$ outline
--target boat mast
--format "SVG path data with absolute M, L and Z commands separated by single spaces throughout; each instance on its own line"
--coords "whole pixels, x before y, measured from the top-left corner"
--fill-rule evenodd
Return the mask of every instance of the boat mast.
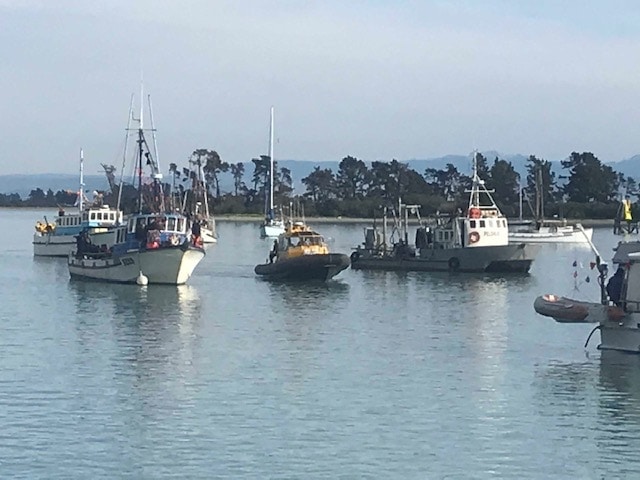
M 83 202 L 84 190 L 83 167 L 83 150 L 81 147 L 80 152 L 80 174 L 78 198 L 78 206 L 79 212 L 82 212 L 84 207 Z
M 272 105 L 270 112 L 270 133 L 269 146 L 270 168 L 270 197 L 269 210 L 268 214 L 271 219 L 273 218 L 274 202 L 274 108 Z
M 158 147 L 157 146 L 156 131 L 154 123 L 151 99 L 151 95 L 148 95 L 149 111 L 153 144 L 154 151 L 149 160 L 152 168 L 152 177 L 154 181 L 154 189 L 156 186 L 159 190 L 160 195 L 160 211 L 165 212 L 164 194 L 161 181 L 163 177 L 162 173 L 160 172 Z
M 142 187 L 142 168 L 143 146 L 144 141 L 143 126 L 143 108 L 144 104 L 143 99 L 143 84 L 141 81 L 140 110 L 138 136 L 138 186 L 139 192 L 138 213 L 142 213 L 143 194 Z
M 121 199 L 122 195 L 123 183 L 123 179 L 126 160 L 129 133 L 131 128 L 131 121 L 133 118 L 133 110 L 134 94 L 132 94 L 130 100 L 130 104 L 126 131 L 122 165 L 119 185 L 118 190 L 118 197 L 116 206 L 116 210 L 120 210 Z

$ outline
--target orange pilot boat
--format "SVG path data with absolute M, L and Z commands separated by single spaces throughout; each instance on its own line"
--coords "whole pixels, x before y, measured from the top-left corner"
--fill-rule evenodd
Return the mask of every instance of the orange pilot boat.
M 280 234 L 274 243 L 267 263 L 257 265 L 254 270 L 256 274 L 268 279 L 289 280 L 317 280 L 326 281 L 332 278 L 349 266 L 350 260 L 347 255 L 339 253 L 331 253 L 322 235 L 312 230 L 303 222 L 288 222 L 284 233 Z

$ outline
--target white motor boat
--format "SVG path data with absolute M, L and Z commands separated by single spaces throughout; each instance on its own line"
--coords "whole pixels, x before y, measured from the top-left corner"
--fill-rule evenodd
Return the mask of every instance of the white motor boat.
M 34 256 L 65 257 L 75 249 L 77 235 L 84 231 L 88 231 L 93 237 L 95 244 L 111 247 L 115 241 L 115 227 L 123 223 L 123 213 L 118 209 L 111 208 L 107 205 L 89 205 L 85 204 L 83 173 L 83 151 L 80 150 L 80 182 L 76 204 L 78 209 L 73 212 L 66 212 L 61 207 L 51 223 L 45 217 L 43 222 L 37 220 L 33 240 Z

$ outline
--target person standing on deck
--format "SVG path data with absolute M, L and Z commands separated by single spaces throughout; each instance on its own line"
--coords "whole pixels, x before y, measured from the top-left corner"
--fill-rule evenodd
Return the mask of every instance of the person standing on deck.
M 631 234 L 632 228 L 631 224 L 632 224 L 633 219 L 632 206 L 630 196 L 626 195 L 623 201 L 623 208 L 622 215 L 623 213 L 623 218 L 627 225 L 627 232 Z

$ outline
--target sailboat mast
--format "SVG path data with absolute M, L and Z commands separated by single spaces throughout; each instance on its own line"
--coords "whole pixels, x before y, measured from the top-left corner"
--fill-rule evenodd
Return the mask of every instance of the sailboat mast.
M 79 212 L 82 212 L 84 207 L 83 202 L 84 190 L 83 167 L 83 150 L 81 147 L 80 152 L 80 174 L 78 198 L 78 204 Z
M 119 210 L 121 202 L 124 177 L 124 171 L 126 163 L 128 140 L 131 127 L 131 122 L 133 118 L 134 94 L 132 94 L 130 99 L 130 103 L 128 117 L 125 140 L 122 165 L 119 183 L 118 192 L 118 196 L 117 200 L 116 209 Z
M 270 168 L 270 192 L 269 215 L 271 216 L 273 215 L 274 203 L 274 108 L 272 105 L 270 112 L 270 137 L 269 146 Z
M 138 180 L 139 196 L 138 213 L 142 213 L 143 194 L 142 187 L 142 168 L 143 146 L 144 139 L 143 132 L 143 108 L 144 104 L 143 87 L 143 83 L 141 82 L 140 109 L 139 123 L 138 136 Z

